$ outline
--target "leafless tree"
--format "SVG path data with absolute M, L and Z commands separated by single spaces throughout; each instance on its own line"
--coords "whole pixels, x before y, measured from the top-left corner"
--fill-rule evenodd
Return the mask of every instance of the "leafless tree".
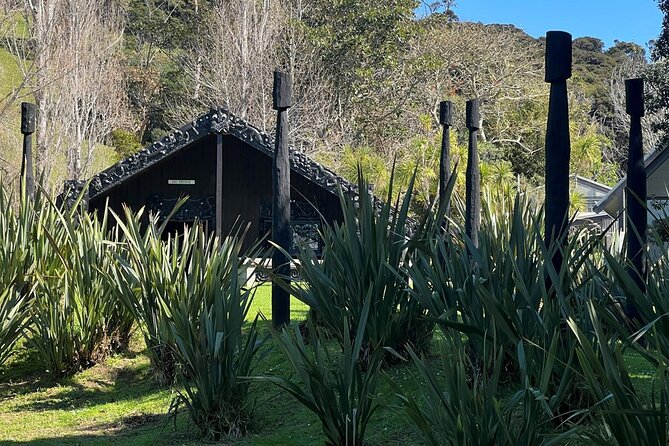
M 437 62 L 428 76 L 422 96 L 425 109 L 433 110 L 433 121 L 437 123 L 436 111 L 439 101 L 447 97 L 458 98 L 480 98 L 485 111 L 486 125 L 480 129 L 483 140 L 512 142 L 523 146 L 523 139 L 519 133 L 517 124 L 508 121 L 511 112 L 520 108 L 529 101 L 547 97 L 547 90 L 543 82 L 541 48 L 539 44 L 521 31 L 511 26 L 461 22 L 444 23 L 442 19 L 425 25 L 426 31 L 415 43 L 415 51 Z M 457 118 L 463 119 L 464 115 L 460 113 Z M 525 148 L 532 151 L 537 148 Z
M 325 82 L 323 68 L 317 54 L 298 25 L 307 2 L 300 0 L 277 0 L 269 1 L 228 0 L 214 3 L 204 31 L 190 49 L 183 65 L 192 87 L 191 102 L 174 104 L 172 115 L 173 126 L 179 125 L 208 107 L 221 105 L 269 133 L 274 132 L 275 118 L 271 96 L 274 66 L 290 71 L 293 79 L 295 104 L 291 109 L 291 140 L 293 147 L 312 154 L 328 148 L 341 134 L 332 132 L 331 117 L 333 110 L 332 91 Z
M 609 92 L 613 110 L 610 126 L 616 134 L 625 135 L 629 134 L 630 118 L 626 112 L 625 95 L 625 80 L 642 76 L 647 63 L 642 55 L 627 57 L 613 72 L 610 79 Z M 666 119 L 666 113 L 647 113 L 642 119 L 642 127 L 645 153 L 652 152 L 663 138 L 661 134 L 653 130 L 654 124 Z M 609 161 L 617 162 L 627 159 L 627 146 L 623 141 L 618 141 L 612 145 L 605 155 Z
M 120 49 L 123 33 L 122 14 L 115 3 L 105 0 L 23 0 L 20 11 L 25 28 L 23 35 L 17 27 L 9 45 L 18 63 L 23 79 L 20 91 L 25 97 L 33 97 L 38 107 L 38 120 L 36 136 L 36 168 L 48 181 L 54 167 L 63 157 L 66 161 L 66 177 L 72 179 L 80 179 L 90 174 L 91 164 L 97 150 L 112 129 L 122 124 L 127 118 Z
M 242 118 L 247 119 L 265 130 L 272 127 L 271 89 L 273 78 L 271 67 L 278 65 L 277 43 L 283 26 L 283 12 L 281 3 L 277 1 L 268 1 L 222 0 L 213 5 L 209 22 L 205 24 L 201 39 L 195 41 L 185 62 L 185 68 L 193 85 L 193 100 L 191 104 L 177 105 L 173 114 L 175 123 L 192 118 L 193 109 L 201 109 L 203 105 L 225 105 Z

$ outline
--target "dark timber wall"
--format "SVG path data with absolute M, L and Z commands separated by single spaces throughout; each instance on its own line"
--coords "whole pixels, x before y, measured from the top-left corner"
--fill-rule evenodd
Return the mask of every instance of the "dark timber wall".
M 123 202 L 136 211 L 146 205 L 149 198 L 156 195 L 164 199 L 175 199 L 187 195 L 191 198 L 215 197 L 216 185 L 216 135 L 212 134 L 200 141 L 182 149 L 171 156 L 104 193 L 92 198 L 90 202 L 90 209 L 102 209 L 108 197 L 110 208 L 118 213 L 122 212 Z M 234 226 L 235 222 L 251 223 L 248 244 L 260 235 L 261 208 L 265 205 L 271 209 L 271 174 L 272 158 L 232 136 L 223 136 L 223 234 L 228 233 Z M 328 221 L 340 220 L 341 214 L 338 197 L 294 171 L 291 180 L 291 200 L 315 203 Z M 195 185 L 168 185 L 169 179 L 184 180 L 195 180 Z M 213 222 L 209 226 L 210 231 L 214 231 Z

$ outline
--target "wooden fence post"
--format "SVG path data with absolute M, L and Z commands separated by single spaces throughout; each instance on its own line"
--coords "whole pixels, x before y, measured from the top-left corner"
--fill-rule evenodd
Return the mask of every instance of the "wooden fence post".
M 478 240 L 480 225 L 481 199 L 480 192 L 481 192 L 480 177 L 479 158 L 477 137 L 480 126 L 480 104 L 479 99 L 474 99 L 466 102 L 466 126 L 469 132 L 468 156 L 466 174 L 466 216 L 465 223 L 467 235 L 476 247 L 479 245 Z
M 452 117 L 453 105 L 451 101 L 442 101 L 440 104 L 439 123 L 443 127 L 441 147 L 440 158 L 439 183 L 439 193 L 440 207 L 450 198 L 446 196 L 447 192 L 447 187 L 450 177 L 450 126 L 452 126 Z M 446 208 L 443 210 L 447 216 L 449 210 Z
M 292 105 L 292 82 L 289 74 L 276 70 L 274 74 L 273 97 L 273 107 L 277 112 L 277 120 L 272 175 L 273 192 L 272 203 L 272 241 L 288 253 L 291 247 L 290 206 L 290 165 L 288 139 L 289 128 L 287 112 Z M 272 288 L 272 319 L 274 327 L 280 327 L 290 323 L 290 293 L 273 281 Z M 290 265 L 288 257 L 279 249 L 273 249 L 272 266 L 275 273 L 285 282 L 290 284 Z
M 642 292 L 645 292 L 646 286 L 647 205 L 647 179 L 643 151 L 643 145 L 641 119 L 644 114 L 644 80 L 638 78 L 625 80 L 626 100 L 626 111 L 630 116 L 629 149 L 627 171 L 627 182 L 625 190 L 626 200 L 626 241 L 627 257 L 629 262 L 628 271 L 631 277 L 637 284 Z M 631 319 L 636 319 L 638 315 L 633 303 L 628 302 L 626 306 L 627 314 Z
M 34 198 L 35 184 L 33 165 L 32 146 L 32 135 L 35 131 L 36 111 L 36 105 L 24 101 L 21 105 L 21 132 L 23 135 L 23 151 L 21 173 L 21 188 L 25 183 L 27 197 Z
M 569 208 L 569 182 L 570 144 L 567 81 L 571 76 L 572 62 L 572 36 L 568 33 L 560 31 L 548 31 L 546 38 L 545 69 L 545 81 L 550 83 L 550 94 L 545 149 L 546 158 L 545 193 L 545 241 L 547 246 L 552 247 L 554 242 L 559 244 L 552 258 L 552 262 L 557 272 L 561 270 L 563 260 L 562 245 L 565 241 L 567 230 L 567 223 Z

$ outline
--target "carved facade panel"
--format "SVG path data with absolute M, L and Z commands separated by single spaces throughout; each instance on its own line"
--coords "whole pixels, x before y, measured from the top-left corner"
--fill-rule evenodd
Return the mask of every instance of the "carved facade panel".
M 203 221 L 214 221 L 216 214 L 215 198 L 214 195 L 200 198 L 188 198 L 186 202 L 181 206 L 171 218 L 170 221 L 177 222 L 191 222 L 196 220 Z M 179 199 L 177 198 L 165 198 L 154 195 L 148 199 L 146 204 L 149 212 L 165 217 L 173 211 Z
M 293 257 L 299 254 L 299 246 L 307 246 L 313 250 L 316 255 L 320 255 L 322 250 L 322 240 L 320 235 L 321 221 L 319 210 L 309 203 L 291 200 L 291 223 L 292 241 L 290 253 Z M 272 224 L 272 208 L 270 203 L 266 203 L 261 206 L 259 228 L 259 237 L 263 237 L 268 234 L 271 234 Z

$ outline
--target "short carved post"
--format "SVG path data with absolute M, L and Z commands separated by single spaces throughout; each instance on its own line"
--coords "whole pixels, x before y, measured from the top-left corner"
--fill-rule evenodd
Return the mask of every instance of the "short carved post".
M 468 156 L 466 174 L 466 218 L 465 222 L 466 234 L 477 248 L 480 225 L 481 199 L 480 192 L 481 187 L 480 182 L 480 175 L 478 145 L 477 138 L 480 125 L 480 120 L 479 99 L 474 99 L 466 102 L 466 125 L 469 131 Z
M 625 81 L 626 99 L 626 111 L 630 116 L 629 149 L 627 171 L 627 183 L 625 188 L 627 217 L 626 242 L 627 256 L 629 263 L 629 274 L 643 292 L 645 292 L 646 284 L 646 264 L 647 226 L 647 179 L 643 151 L 643 145 L 641 119 L 644 114 L 644 79 L 630 79 Z M 629 318 L 636 318 L 637 314 L 633 304 L 628 301 L 627 311 Z
M 558 31 L 549 31 L 546 36 L 545 73 L 545 81 L 550 83 L 550 95 L 545 148 L 546 160 L 545 167 L 546 171 L 545 180 L 545 240 L 548 247 L 555 243 L 559 244 L 553 257 L 552 262 L 556 270 L 560 271 L 563 259 L 561 247 L 565 240 L 567 231 L 567 220 L 569 208 L 569 184 L 570 142 L 567 85 L 566 81 L 571 77 L 572 59 L 572 38 L 569 33 Z
M 289 74 L 276 70 L 274 74 L 273 99 L 273 106 L 277 113 L 277 120 L 272 175 L 273 192 L 272 205 L 272 241 L 288 253 L 291 245 L 290 210 L 290 165 L 288 139 L 288 108 L 292 106 L 292 82 Z M 276 283 L 272 284 L 272 320 L 275 327 L 283 326 L 290 323 L 290 293 Z M 290 263 L 286 255 L 280 249 L 274 249 L 272 260 L 272 266 L 275 274 L 282 278 L 286 283 L 290 283 Z
M 22 183 L 21 188 L 25 183 L 25 190 L 28 197 L 34 198 L 35 183 L 33 166 L 32 147 L 32 136 L 35 130 L 36 112 L 36 105 L 24 101 L 21 105 L 21 132 L 24 136 L 23 141 L 23 151 L 21 173 L 21 179 Z
M 443 206 L 448 199 L 447 195 L 447 187 L 450 177 L 450 128 L 452 125 L 452 116 L 453 106 L 451 101 L 442 101 L 440 104 L 439 123 L 443 128 L 440 157 L 439 184 L 439 194 L 440 206 Z M 443 209 L 447 214 L 448 210 Z

